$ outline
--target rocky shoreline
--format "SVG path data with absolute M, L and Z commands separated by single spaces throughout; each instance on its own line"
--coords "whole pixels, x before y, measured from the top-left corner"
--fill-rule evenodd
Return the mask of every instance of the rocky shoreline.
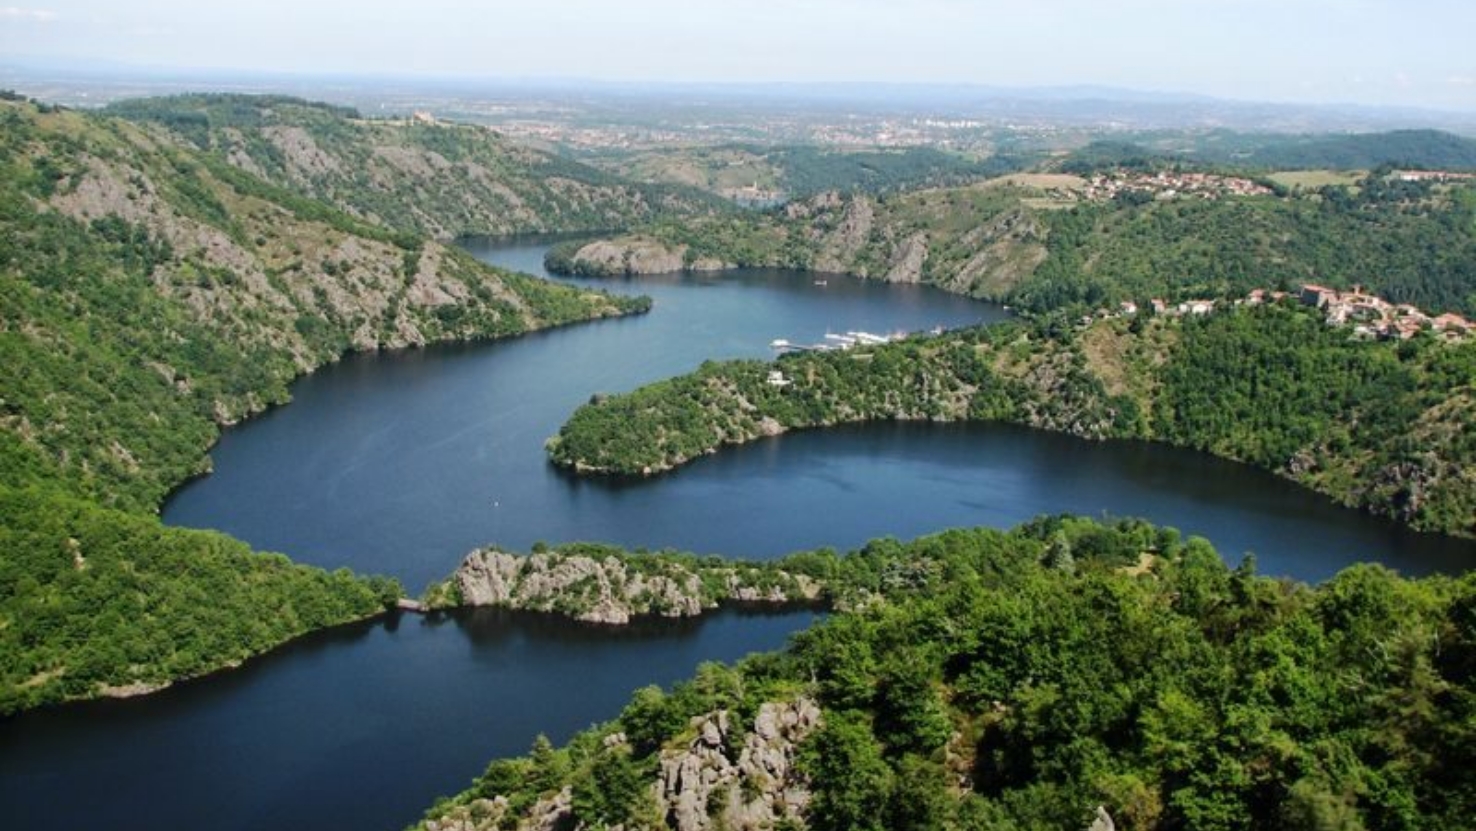
M 545 550 L 522 556 L 487 547 L 471 552 L 448 580 L 431 588 L 421 606 L 429 610 L 462 607 L 493 607 L 560 614 L 582 622 L 622 626 L 639 617 L 685 618 L 698 616 L 725 603 L 788 605 L 818 602 L 824 586 L 811 577 L 761 565 L 702 561 L 685 555 L 632 553 L 601 546 L 581 545 L 558 551 Z

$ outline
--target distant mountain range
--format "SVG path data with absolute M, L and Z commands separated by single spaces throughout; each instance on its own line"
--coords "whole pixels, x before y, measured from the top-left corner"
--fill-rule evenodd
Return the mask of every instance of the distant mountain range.
M 838 108 L 883 112 L 1134 129 L 1224 128 L 1279 132 L 1359 131 L 1430 127 L 1476 136 L 1476 110 L 1452 111 L 1342 103 L 1293 103 L 1234 100 L 1181 91 L 1150 91 L 1087 84 L 1029 87 L 976 84 L 880 83 L 656 83 L 612 82 L 578 78 L 497 78 L 461 76 L 304 75 L 211 69 L 183 69 L 92 61 L 72 62 L 12 56 L 0 64 L 0 85 L 71 105 L 99 104 L 124 98 L 190 90 L 222 90 L 285 93 L 338 102 L 360 102 L 392 92 L 398 98 L 485 100 L 569 99 L 576 94 L 587 104 L 596 101 L 604 114 L 684 108 L 790 109 L 800 104 L 811 110 Z

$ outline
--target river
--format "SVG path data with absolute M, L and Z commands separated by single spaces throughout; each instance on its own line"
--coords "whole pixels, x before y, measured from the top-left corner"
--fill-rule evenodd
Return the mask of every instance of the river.
M 294 385 L 294 402 L 226 432 L 213 454 L 216 472 L 179 490 L 165 507 L 170 524 L 216 528 L 305 562 L 398 576 L 412 592 L 452 571 L 466 549 L 493 542 L 524 550 L 536 541 L 595 540 L 761 558 L 824 544 L 843 549 L 885 534 L 907 537 L 958 524 L 1009 526 L 1044 512 L 1143 517 L 1210 538 L 1230 559 L 1254 550 L 1262 572 L 1318 580 L 1357 560 L 1378 560 L 1409 574 L 1456 570 L 1476 559 L 1471 543 L 1411 533 L 1343 508 L 1263 472 L 1193 452 L 1136 442 L 1092 443 L 1011 426 L 884 424 L 793 434 L 726 451 L 649 482 L 576 480 L 548 465 L 541 444 L 592 393 L 621 391 L 694 368 L 706 358 L 768 357 L 770 340 L 820 341 L 828 331 L 917 329 L 1001 320 L 1005 311 L 930 289 L 769 271 L 579 283 L 652 296 L 657 304 L 649 315 L 571 327 L 503 342 L 350 357 Z M 436 796 L 459 789 L 493 756 L 521 752 L 539 730 L 558 740 L 593 721 L 613 716 L 634 687 L 686 677 L 697 663 L 775 647 L 814 618 L 809 612 L 756 616 L 729 611 L 701 621 L 609 631 L 530 616 L 476 614 L 364 624 L 313 636 L 231 672 L 141 700 L 85 705 L 29 714 L 0 725 L 0 825 L 6 827 L 401 828 Z M 466 241 L 467 249 L 489 262 L 539 274 L 546 242 Z

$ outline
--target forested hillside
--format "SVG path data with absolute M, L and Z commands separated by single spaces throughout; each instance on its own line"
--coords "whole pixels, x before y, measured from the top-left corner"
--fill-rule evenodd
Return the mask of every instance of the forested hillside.
M 7 709 L 220 667 L 317 626 L 364 616 L 382 608 L 383 585 L 296 568 L 219 538 L 160 528 L 153 514 L 171 487 L 208 468 L 206 453 L 220 426 L 287 399 L 288 382 L 350 350 L 402 347 L 444 340 L 507 336 L 549 326 L 643 310 L 648 301 L 580 291 L 487 268 L 454 248 L 376 226 L 275 187 L 206 153 L 176 145 L 128 121 L 0 101 L 0 489 L 7 513 L 4 564 L 0 571 L 0 705 Z M 251 606 L 277 619 L 273 629 L 245 619 Z M 220 626 L 221 610 L 230 610 L 239 627 Z M 87 598 L 111 597 L 105 613 Z
M 1354 566 L 1317 588 L 1255 576 L 1253 561 L 1231 570 L 1207 542 L 1141 523 L 1045 518 L 1012 531 L 954 530 L 906 543 L 882 539 L 844 557 L 820 551 L 795 558 L 850 596 L 856 608 L 807 630 L 781 653 L 751 657 L 733 668 L 709 664 L 672 690 L 640 689 L 617 719 L 581 734 L 561 749 L 540 738 L 526 757 L 494 761 L 469 789 L 432 807 L 419 827 L 429 831 L 569 828 L 806 828 L 826 831 L 877 829 L 1085 829 L 1104 813 L 1121 829 L 1359 828 L 1371 830 L 1462 827 L 1475 812 L 1476 716 L 1476 577 L 1405 580 L 1377 566 Z
M 1265 467 L 1347 504 L 1399 519 L 1421 529 L 1476 537 L 1476 338 L 1453 344 L 1428 335 L 1404 342 L 1355 340 L 1349 328 L 1326 326 L 1321 315 L 1293 304 L 1232 309 L 1202 316 L 1114 318 L 1079 327 L 1054 318 L 974 329 L 842 352 L 803 352 L 768 363 L 755 361 L 709 362 L 691 374 L 594 401 L 578 409 L 548 445 L 554 462 L 588 473 L 653 474 L 720 448 L 791 430 L 870 420 L 1002 420 L 1094 439 L 1148 437 Z M 784 385 L 771 384 L 769 372 L 780 371 Z
M 919 282 L 1036 311 L 1072 306 L 1091 308 L 1131 300 L 1240 296 L 1256 287 L 1295 288 L 1308 281 L 1343 288 L 1361 284 L 1396 302 L 1411 302 L 1431 310 L 1476 314 L 1476 185 L 1397 181 L 1383 175 L 1367 179 L 1357 188 L 1329 187 L 1306 193 L 1250 196 L 1177 194 L 1171 172 L 1165 185 L 1113 187 L 1112 198 L 1092 197 L 1088 180 L 1065 175 L 1009 177 L 981 185 L 920 191 L 883 197 L 824 195 L 753 217 L 724 217 L 653 225 L 609 241 L 569 244 L 552 249 L 547 264 L 557 271 L 595 275 L 635 273 L 684 267 L 776 266 L 896 281 Z
M 929 147 L 865 148 L 832 148 L 801 145 L 771 147 L 739 144 L 707 147 L 665 148 L 631 153 L 609 152 L 591 157 L 591 162 L 633 180 L 688 185 L 742 201 L 755 201 L 765 196 L 787 199 L 803 198 L 830 191 L 880 193 L 966 183 L 1019 169 L 1026 160 L 1012 156 L 996 156 L 981 160 Z
M 1431 170 L 1476 171 L 1476 139 L 1434 130 L 1397 130 L 1388 132 L 1335 135 L 1277 136 L 1246 140 L 1244 147 L 1197 154 L 1211 161 L 1266 169 L 1287 170 L 1310 169 L 1368 170 L 1383 166 Z
M 161 125 L 183 142 L 284 189 L 328 203 L 369 224 L 448 240 L 461 235 L 616 229 L 661 218 L 725 209 L 724 201 L 691 187 L 635 184 L 561 156 L 518 145 L 483 127 L 430 121 L 365 119 L 356 110 L 287 97 L 210 94 L 131 100 L 109 106 L 104 112 L 144 124 Z

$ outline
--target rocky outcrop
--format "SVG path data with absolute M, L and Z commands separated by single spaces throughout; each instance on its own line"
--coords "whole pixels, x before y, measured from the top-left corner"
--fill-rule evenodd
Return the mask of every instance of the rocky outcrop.
M 1036 216 L 1022 206 L 1002 213 L 981 224 L 960 239 L 960 249 L 973 252 L 960 267 L 939 272 L 938 286 L 951 291 L 990 297 L 1005 297 L 1017 285 L 1034 273 L 1047 256 L 1045 227 Z
M 594 242 L 583 247 L 573 256 L 573 262 L 581 274 L 615 276 L 679 272 L 684 268 L 685 247 L 672 247 L 658 241 L 641 237 L 626 237 L 615 240 Z
M 291 175 L 301 182 L 340 172 L 341 167 L 337 159 L 323 150 L 305 128 L 294 125 L 264 127 L 261 134 L 283 155 Z
M 157 135 L 180 123 L 221 125 L 173 136 L 175 141 L 214 147 L 231 165 L 308 197 L 324 201 L 367 222 L 447 241 L 467 233 L 495 234 L 624 228 L 663 216 L 685 216 L 708 213 L 717 203 L 692 189 L 627 183 L 566 158 L 513 143 L 491 129 L 469 125 L 358 118 L 353 111 L 277 96 L 181 96 L 112 108 L 132 120 L 158 125 Z
M 1115 822 L 1106 810 L 1104 806 L 1098 805 L 1093 820 L 1087 831 L 1116 831 Z
M 874 204 L 870 198 L 858 196 L 847 201 L 833 193 L 817 197 L 812 203 L 814 212 L 834 212 L 840 205 L 845 204 L 844 212 L 834 231 L 821 235 L 820 250 L 814 262 L 815 271 L 841 273 L 855 273 L 864 277 L 856 265 L 857 256 L 867 244 L 872 234 L 876 219 Z
M 811 798 L 807 780 L 795 767 L 797 746 L 820 725 L 821 713 L 817 703 L 805 697 L 786 703 L 764 703 L 755 718 L 752 730 L 735 737 L 730 712 L 718 711 L 693 720 L 696 736 L 683 748 L 661 753 L 659 779 L 655 787 L 655 797 L 666 818 L 666 825 L 678 831 L 707 831 L 711 829 L 773 829 L 786 820 L 802 821 Z
M 689 258 L 689 248 L 683 245 L 671 245 L 648 237 L 638 236 L 624 236 L 590 243 L 581 247 L 571 255 L 561 269 L 578 275 L 604 277 L 644 275 L 683 272 L 707 272 L 735 268 L 734 263 L 711 257 Z
M 656 778 L 650 785 L 649 796 L 662 825 L 675 831 L 762 831 L 802 824 L 811 799 L 808 780 L 796 767 L 799 745 L 821 725 L 821 710 L 814 700 L 803 697 L 791 701 L 762 703 L 749 731 L 742 731 L 728 711 L 720 710 L 693 719 L 689 729 L 695 736 L 679 748 L 670 748 L 659 753 Z M 510 827 L 522 831 L 554 831 L 589 827 L 576 815 L 572 787 L 566 786 L 518 809 L 506 794 L 480 796 L 448 805 L 421 826 L 426 831 L 485 831 Z M 625 753 L 630 749 L 622 732 L 605 736 L 600 753 Z M 609 827 L 613 831 L 633 828 L 623 824 Z M 649 827 L 643 820 L 632 827 Z
M 469 554 L 451 578 L 455 596 L 467 606 L 489 606 L 558 613 L 586 622 L 619 625 L 629 623 L 633 617 L 646 615 L 675 618 L 696 616 L 726 600 L 761 603 L 813 602 L 820 594 L 820 585 L 806 576 L 748 568 L 719 566 L 690 566 L 669 558 L 642 557 L 638 564 L 613 554 L 596 555 L 579 553 L 541 552 L 522 557 L 493 549 L 480 549 Z
M 884 278 L 891 282 L 917 283 L 922 281 L 923 269 L 928 253 L 927 233 L 919 232 L 909 236 L 898 248 Z
M 519 831 L 560 831 L 573 827 L 571 788 L 566 787 L 551 795 L 540 799 L 513 825 L 504 824 L 510 807 L 508 799 L 500 795 L 490 799 L 484 798 L 475 799 L 462 806 L 456 806 L 440 817 L 426 820 L 424 827 L 427 831 L 484 831 L 514 826 Z

